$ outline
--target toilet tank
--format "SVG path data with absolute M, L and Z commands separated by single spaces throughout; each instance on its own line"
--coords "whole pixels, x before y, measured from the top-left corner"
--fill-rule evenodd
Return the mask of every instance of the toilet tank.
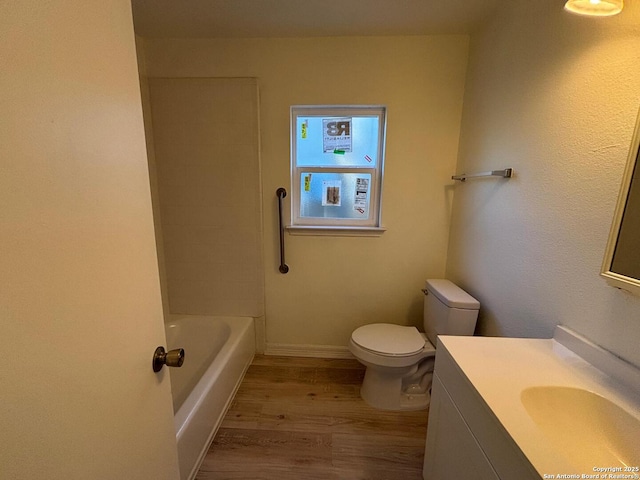
M 476 299 L 447 279 L 428 279 L 425 285 L 424 309 L 423 316 L 425 332 L 430 342 L 435 346 L 438 335 L 474 335 L 480 303 Z

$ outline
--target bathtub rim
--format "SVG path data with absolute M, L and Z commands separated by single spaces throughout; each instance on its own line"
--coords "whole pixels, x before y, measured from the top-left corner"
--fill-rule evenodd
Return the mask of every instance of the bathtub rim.
M 170 315 L 168 324 L 179 318 L 202 317 L 230 322 L 231 333 L 228 339 L 177 412 L 174 413 L 174 418 L 181 480 L 192 480 L 198 471 L 213 439 L 255 355 L 255 326 L 253 317 Z

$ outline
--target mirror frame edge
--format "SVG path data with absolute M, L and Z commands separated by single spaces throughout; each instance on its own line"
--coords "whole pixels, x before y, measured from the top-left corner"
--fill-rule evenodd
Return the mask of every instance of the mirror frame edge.
M 610 271 L 626 204 L 630 186 L 636 163 L 640 158 L 640 110 L 636 120 L 635 128 L 617 200 L 614 216 L 610 230 L 603 262 L 600 275 L 605 278 L 608 284 L 613 287 L 625 290 L 636 295 L 640 296 L 640 280 Z

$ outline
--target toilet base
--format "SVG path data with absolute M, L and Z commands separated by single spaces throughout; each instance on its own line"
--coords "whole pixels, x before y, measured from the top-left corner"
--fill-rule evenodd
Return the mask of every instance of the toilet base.
M 368 366 L 366 370 L 362 386 L 360 392 L 363 399 L 372 407 L 383 410 L 398 411 L 412 411 L 425 409 L 429 406 L 430 400 L 430 381 L 424 392 L 416 392 L 414 388 L 403 388 L 403 380 L 405 376 L 397 368 L 389 369 Z M 410 374 L 415 368 L 408 367 L 406 373 Z M 429 378 L 433 373 L 428 373 Z

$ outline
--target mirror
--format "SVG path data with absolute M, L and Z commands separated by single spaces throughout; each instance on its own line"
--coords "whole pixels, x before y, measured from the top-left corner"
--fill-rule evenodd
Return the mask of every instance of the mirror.
M 627 290 L 640 296 L 640 165 L 640 113 L 639 113 L 620 192 L 601 274 L 611 286 Z

